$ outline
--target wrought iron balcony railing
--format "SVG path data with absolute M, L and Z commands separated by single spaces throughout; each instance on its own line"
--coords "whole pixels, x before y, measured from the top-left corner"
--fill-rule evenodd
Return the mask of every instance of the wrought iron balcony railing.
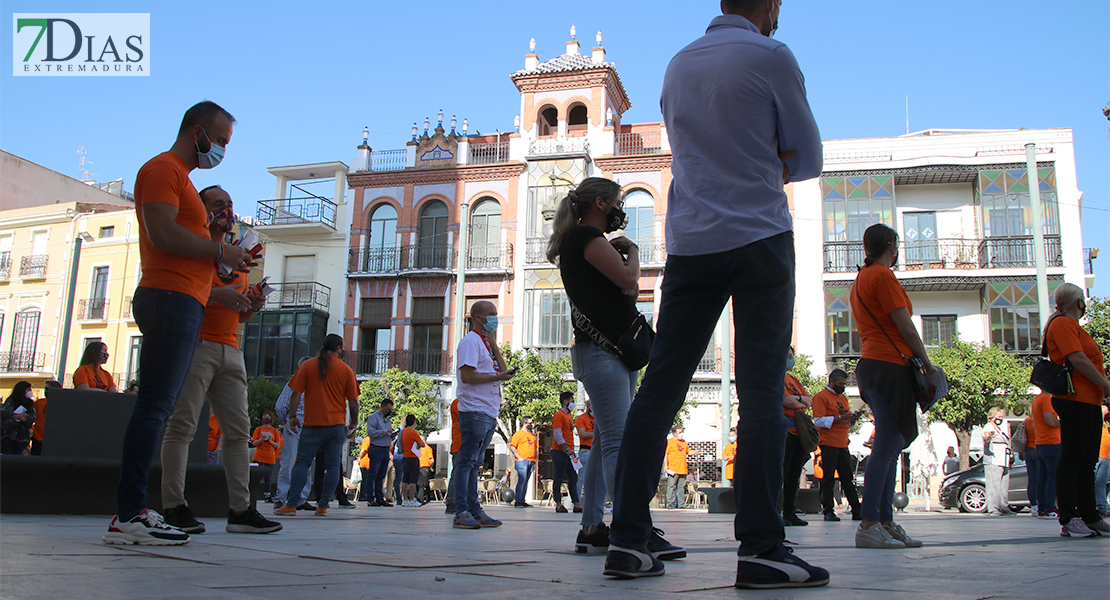
M 393 274 L 414 270 L 453 270 L 457 263 L 457 255 L 454 245 L 446 244 L 418 244 L 401 246 L 355 249 L 349 250 L 348 272 L 352 274 Z
M 1032 236 L 1027 237 L 989 238 L 983 240 L 980 252 L 980 263 L 983 268 L 1010 268 L 1035 267 L 1034 252 L 1034 240 Z M 1045 258 L 1046 266 L 1054 267 L 1063 266 L 1061 247 L 1061 242 L 1059 236 L 1046 236 L 1044 241 L 1045 245 Z
M 0 253 L 0 281 L 5 281 L 9 279 L 11 271 L 12 261 L 10 252 L 7 251 Z
M 45 277 L 48 259 L 48 255 L 41 254 L 39 255 L 22 256 L 21 261 L 19 275 L 21 277 Z
M 526 264 L 549 264 L 546 256 L 548 240 L 542 237 L 530 237 L 526 239 Z
M 660 131 L 653 131 L 649 132 L 625 133 L 616 134 L 616 156 L 622 156 L 643 155 L 660 154 L 662 151 Z
M 512 244 L 469 244 L 467 255 L 467 269 L 511 270 L 513 267 L 514 249 Z
M 564 357 L 570 357 L 570 346 L 526 346 L 524 349 L 528 352 L 538 355 L 541 360 L 548 361 L 558 360 Z
M 658 264 L 662 264 L 666 262 L 666 258 L 665 239 L 656 237 L 638 237 L 633 239 L 639 249 L 638 252 L 639 261 L 641 265 Z
M 529 155 L 554 155 L 577 154 L 589 154 L 589 142 L 587 137 L 574 137 L 572 138 L 543 138 L 534 140 L 530 143 L 528 151 Z
M 451 366 L 451 355 L 449 351 L 438 349 L 417 350 L 359 351 L 346 353 L 346 361 L 358 375 L 380 375 L 390 368 L 396 368 L 404 371 L 418 374 L 437 375 L 449 374 Z
M 273 283 L 269 285 L 276 290 L 268 296 L 262 310 L 276 310 L 298 308 L 315 308 L 326 314 L 330 314 L 330 287 L 316 282 L 293 282 L 291 283 Z
M 121 318 L 122 318 L 134 321 L 133 314 L 133 296 L 125 296 L 121 310 Z
M 13 351 L 15 352 L 0 352 L 0 371 L 7 373 L 23 373 L 40 372 L 44 370 L 45 357 L 45 353 L 37 352 Z
M 468 165 L 478 165 L 502 163 L 509 161 L 509 142 L 495 142 L 491 143 L 469 144 Z
M 1093 261 L 1097 256 L 1097 249 L 1087 248 L 1083 248 L 1084 258 L 1084 271 L 1085 275 L 1094 275 L 1093 266 Z
M 337 209 L 335 204 L 329 200 L 317 197 L 308 197 L 304 198 L 290 198 L 258 201 L 257 218 L 259 226 L 286 225 L 300 225 L 323 224 L 335 230 Z
M 80 321 L 103 321 L 107 319 L 107 314 L 109 303 L 109 298 L 90 298 L 78 300 L 76 318 Z
M 943 239 L 904 241 L 899 242 L 899 262 L 893 267 L 897 270 L 962 269 L 986 269 L 1034 267 L 1033 237 L 1018 237 L 977 239 Z M 829 273 L 854 272 L 864 264 L 865 252 L 861 241 L 847 242 L 824 242 L 824 271 Z M 1059 236 L 1045 236 L 1046 265 L 1052 267 L 1063 266 L 1061 247 Z

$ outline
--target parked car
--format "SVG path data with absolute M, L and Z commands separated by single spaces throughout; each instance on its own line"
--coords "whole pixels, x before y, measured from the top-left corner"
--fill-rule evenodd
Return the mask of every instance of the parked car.
M 984 468 L 981 464 L 967 470 L 958 472 L 945 477 L 941 484 L 940 499 L 944 508 L 958 508 L 960 512 L 984 513 L 987 509 Z M 1029 506 L 1027 491 L 1027 474 L 1025 464 L 1012 467 L 1009 473 L 1009 489 L 1008 504 L 1011 510 L 1019 511 Z

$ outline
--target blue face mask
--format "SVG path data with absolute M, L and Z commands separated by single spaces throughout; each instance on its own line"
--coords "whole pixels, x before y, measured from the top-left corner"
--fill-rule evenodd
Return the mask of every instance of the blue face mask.
M 789 357 L 786 362 L 786 366 L 788 371 L 794 368 L 795 364 L 795 358 L 793 357 Z
M 199 144 L 195 143 L 197 149 L 198 167 L 202 169 L 209 169 L 213 168 L 221 163 L 224 157 L 225 151 L 225 147 L 214 144 L 208 137 L 206 131 L 202 129 L 206 138 L 209 139 L 210 146 L 210 150 L 202 153 L 199 149 Z
M 485 330 L 489 332 L 496 332 L 498 325 L 498 317 L 495 315 L 490 315 L 486 317 L 486 321 L 484 325 Z

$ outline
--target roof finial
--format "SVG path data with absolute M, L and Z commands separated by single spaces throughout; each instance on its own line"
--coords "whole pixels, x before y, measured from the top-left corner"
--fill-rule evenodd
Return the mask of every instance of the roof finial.
M 534 37 L 532 37 L 530 41 L 529 46 L 530 53 L 535 53 L 536 45 L 536 41 Z
M 572 24 L 570 31 L 571 37 L 572 40 L 576 39 L 576 26 Z
M 596 42 L 598 47 L 601 47 L 602 43 L 602 33 L 599 29 L 596 35 Z

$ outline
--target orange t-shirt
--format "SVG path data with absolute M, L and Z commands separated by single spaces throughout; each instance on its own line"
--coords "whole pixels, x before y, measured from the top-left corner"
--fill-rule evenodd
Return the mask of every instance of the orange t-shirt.
M 420 456 L 417 452 L 413 452 L 412 446 L 421 442 L 423 442 L 423 439 L 415 429 L 409 428 L 404 428 L 401 433 L 401 444 L 404 458 L 420 458 Z
M 1051 402 L 1051 395 L 1047 393 L 1042 393 L 1034 398 L 1031 409 L 1037 435 L 1037 442 L 1039 446 L 1061 444 L 1061 439 L 1060 428 L 1051 426 L 1044 420 L 1044 413 L 1049 412 L 1057 416 Z
M 421 468 L 425 468 L 432 467 L 434 463 L 434 453 L 430 445 L 426 445 L 421 448 L 421 453 L 419 459 L 420 460 L 419 464 Z
M 261 442 L 255 447 L 254 462 L 262 464 L 274 464 L 277 454 L 277 450 L 274 446 L 267 442 Z M 252 436 L 252 442 L 257 442 L 263 439 L 263 433 L 271 433 L 271 439 L 280 446 L 282 442 L 282 437 L 279 431 L 271 426 L 260 426 L 255 429 Z
M 206 303 L 204 319 L 201 326 L 199 338 L 238 348 L 239 344 L 238 337 L 240 313 L 225 306 L 215 301 Z M 241 294 L 247 291 L 248 286 L 246 273 L 234 272 L 230 275 L 225 276 L 218 270 L 214 270 L 211 283 L 212 288 L 236 285 Z
M 32 429 L 32 439 L 37 441 L 42 442 L 43 438 L 44 425 L 45 421 L 45 410 L 47 402 L 46 398 L 35 400 L 34 405 L 34 409 L 36 414 Z
M 223 433 L 220 429 L 218 420 L 214 415 L 210 415 L 209 420 L 208 445 L 208 451 L 213 452 L 218 450 L 219 438 Z
M 1110 459 L 1110 431 L 1105 424 L 1102 427 L 1099 458 L 1104 459 Z
M 836 394 L 826 387 L 817 393 L 813 398 L 813 418 L 828 417 L 834 417 L 850 409 L 850 404 L 847 398 L 842 394 Z M 850 421 L 839 421 L 833 423 L 830 428 L 818 428 L 820 436 L 820 445 L 839 448 L 847 448 L 849 432 L 851 425 Z
M 367 452 L 371 442 L 371 438 L 368 436 L 363 439 L 361 443 L 360 448 L 362 456 L 359 460 L 359 467 L 362 469 L 370 469 L 370 460 L 368 454 L 362 454 Z
M 913 352 L 903 339 L 889 313 L 900 308 L 907 308 L 911 317 L 913 313 L 912 303 L 903 287 L 890 269 L 877 263 L 863 268 L 859 273 L 852 287 L 850 300 L 853 314 L 862 342 L 861 357 L 904 365 L 905 359 L 913 356 Z M 892 339 L 898 350 L 891 343 Z
M 1027 416 L 1024 421 L 1024 427 L 1027 439 L 1026 445 L 1028 449 L 1036 449 L 1036 432 L 1035 425 L 1031 416 Z
M 202 239 L 211 239 L 207 228 L 208 214 L 188 175 L 190 171 L 176 154 L 166 151 L 149 160 L 140 170 L 135 180 L 134 193 L 136 213 L 138 217 L 142 268 L 142 276 L 138 286 L 179 292 L 193 297 L 203 305 L 207 303 L 215 264 L 212 258 L 186 258 L 157 249 L 150 240 L 143 221 L 143 206 L 148 203 L 164 203 L 177 207 L 178 213 L 175 222 Z
M 722 453 L 722 458 L 724 458 L 726 462 L 725 467 L 725 479 L 731 481 L 734 477 L 734 466 L 737 443 L 735 442 L 729 442 L 725 447 Z
M 536 462 L 536 457 L 537 441 L 536 436 L 522 428 L 513 434 L 510 444 L 520 455 L 521 459 Z
M 562 430 L 564 442 L 572 452 L 574 448 L 574 440 L 572 424 L 572 420 L 569 414 L 564 410 L 560 408 L 552 418 L 552 431 L 558 430 Z M 552 450 L 562 450 L 557 440 L 553 436 Z
M 575 429 L 583 429 L 588 432 L 592 433 L 594 430 L 594 416 L 583 413 L 576 417 L 574 424 Z M 583 440 L 580 436 L 579 443 L 580 449 L 590 449 L 592 446 L 592 438 Z
M 450 453 L 454 454 L 458 452 L 461 446 L 461 434 L 459 422 L 459 414 L 458 407 L 459 401 L 457 397 L 452 402 L 450 406 L 450 410 L 452 426 L 451 445 Z
M 320 358 L 315 357 L 302 364 L 288 384 L 291 389 L 303 393 L 304 419 L 303 426 L 330 426 L 346 424 L 346 409 L 347 401 L 359 397 L 359 387 L 353 369 L 335 356 L 329 356 L 328 371 L 325 379 L 320 379 L 318 363 Z
M 784 397 L 795 395 L 804 396 L 809 396 L 808 392 L 798 379 L 787 372 L 785 376 L 784 387 Z M 784 415 L 792 419 L 794 418 L 797 409 L 787 408 L 784 406 L 783 411 Z M 787 432 L 793 435 L 797 435 L 797 431 L 796 427 L 791 427 Z
M 1086 330 L 1079 326 L 1077 321 L 1067 317 L 1060 317 L 1052 320 L 1048 327 L 1047 340 L 1049 359 L 1056 364 L 1064 364 L 1067 355 L 1077 352 L 1083 352 L 1102 376 L 1106 375 L 1101 349 Z M 1077 371 L 1073 371 L 1071 377 L 1075 394 L 1065 397 L 1066 399 L 1101 406 L 1105 395 L 1101 388 Z
M 687 458 L 689 447 L 686 441 L 672 437 L 667 439 L 666 454 L 666 458 L 667 470 L 672 471 L 679 475 L 685 475 L 688 473 Z
M 115 382 L 110 373 L 101 367 L 97 367 L 90 364 L 86 364 L 79 367 L 75 372 L 73 376 L 73 384 L 76 386 L 83 383 L 89 385 L 90 388 L 105 390 L 115 386 Z

